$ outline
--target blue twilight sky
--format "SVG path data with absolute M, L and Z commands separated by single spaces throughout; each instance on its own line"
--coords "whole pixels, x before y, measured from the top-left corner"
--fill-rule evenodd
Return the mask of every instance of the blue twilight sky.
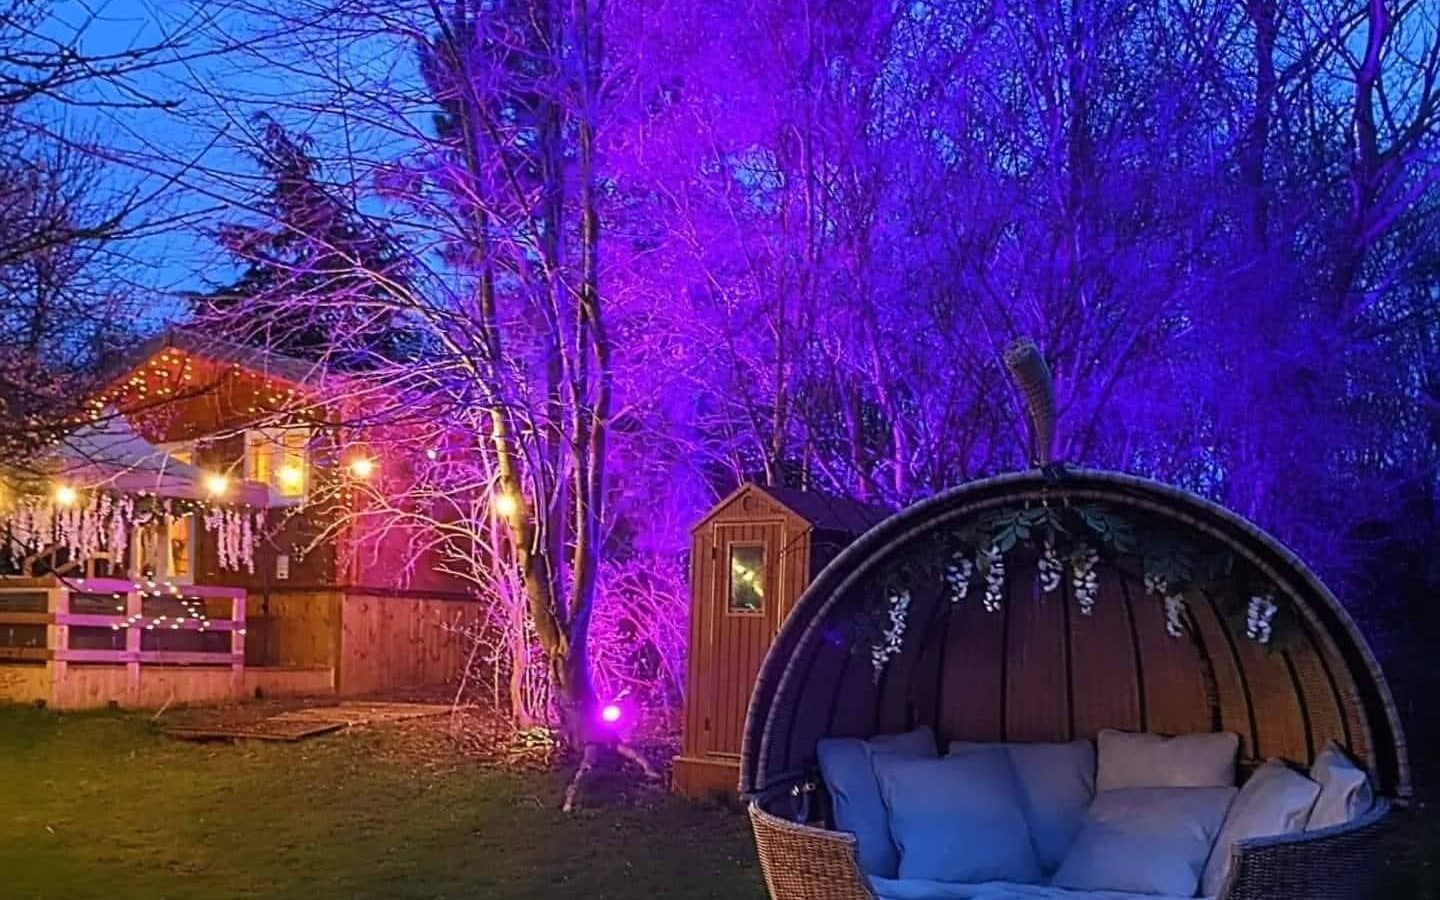
M 149 96 L 180 105 L 175 109 L 125 108 L 91 105 L 118 99 L 118 93 L 105 86 L 87 86 L 73 93 L 78 103 L 33 105 L 26 114 L 75 140 L 103 148 L 112 155 L 106 180 L 117 198 L 143 197 L 144 208 L 137 221 L 151 220 L 158 224 L 123 245 L 122 269 L 133 290 L 146 298 L 152 316 L 159 320 L 173 315 L 180 307 L 174 298 L 181 291 L 203 287 L 207 279 L 223 278 L 212 245 L 200 235 L 194 216 L 204 211 L 206 204 L 166 181 L 180 167 L 168 161 L 204 157 L 218 163 L 226 152 L 218 148 L 205 155 L 198 145 L 205 135 L 190 121 L 183 81 L 193 69 L 175 60 L 131 77 L 132 84 Z M 182 30 L 190 8 L 187 0 L 60 0 L 42 30 L 49 38 L 68 44 L 77 40 L 85 54 L 104 55 L 165 43 L 168 34 Z
M 342 156 L 323 147 L 327 141 L 362 142 L 364 156 L 384 159 L 395 135 L 367 135 L 365 127 L 337 128 L 336 113 L 323 102 L 307 102 L 323 96 L 325 86 L 288 62 L 278 40 L 265 42 L 272 65 L 243 54 L 211 53 L 218 33 L 230 36 L 274 35 L 273 23 L 217 10 L 202 0 L 55 0 L 54 13 L 41 30 L 46 37 L 67 45 L 77 41 L 87 55 L 105 55 L 176 42 L 156 66 L 130 76 L 129 85 L 166 108 L 111 105 L 125 96 L 109 85 L 85 86 L 73 92 L 72 103 L 32 103 L 26 115 L 73 140 L 101 149 L 111 160 L 105 183 L 118 197 L 142 199 L 144 230 L 119 248 L 121 269 L 131 290 L 144 299 L 148 325 L 158 325 L 180 313 L 179 294 L 227 282 L 236 269 L 208 237 L 224 198 L 243 196 L 260 187 L 253 162 L 245 148 L 253 143 L 253 114 L 262 110 L 319 140 L 321 156 Z M 413 48 L 391 39 L 382 46 L 360 42 L 342 47 L 325 63 L 368 78 L 407 79 L 415 77 Z M 323 119 L 310 111 L 311 106 L 330 109 Z

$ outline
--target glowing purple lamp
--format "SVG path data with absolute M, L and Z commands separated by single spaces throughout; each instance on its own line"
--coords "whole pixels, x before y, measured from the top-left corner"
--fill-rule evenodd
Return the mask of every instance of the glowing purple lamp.
M 613 725 L 619 722 L 622 717 L 622 708 L 617 704 L 611 703 L 604 706 L 601 711 L 601 719 L 608 724 Z

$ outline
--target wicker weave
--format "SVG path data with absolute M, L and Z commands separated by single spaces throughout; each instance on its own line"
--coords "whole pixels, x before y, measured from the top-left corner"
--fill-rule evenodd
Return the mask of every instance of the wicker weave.
M 1381 850 L 1389 819 L 1390 804 L 1382 799 L 1369 814 L 1351 823 L 1314 832 L 1241 841 L 1235 846 L 1231 874 L 1217 900 L 1369 900 L 1380 896 Z M 766 810 L 787 796 L 783 791 L 771 791 L 752 802 L 749 811 L 766 884 L 774 900 L 876 900 L 859 865 L 853 835 L 795 822 Z
M 855 838 L 850 834 L 822 829 L 798 823 L 771 813 L 765 808 L 788 797 L 788 792 L 778 790 L 751 802 L 749 811 L 764 879 L 772 897 L 778 900 L 875 900 L 859 865 Z
M 1380 896 L 1382 850 L 1389 821 L 1390 804 L 1382 799 L 1370 813 L 1351 823 L 1314 832 L 1295 835 L 1260 838 L 1239 842 L 1235 849 L 1231 876 L 1221 896 L 1223 900 L 1287 900 L 1291 898 L 1311 900 L 1364 900 Z

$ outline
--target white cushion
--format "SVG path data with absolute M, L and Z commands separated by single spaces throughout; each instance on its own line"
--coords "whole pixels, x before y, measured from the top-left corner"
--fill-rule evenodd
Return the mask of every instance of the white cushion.
M 948 746 L 951 754 L 971 753 L 986 747 L 1003 746 L 1010 757 L 1024 803 L 1024 810 L 1039 863 L 1044 871 L 1053 872 L 1063 860 L 1084 819 L 1095 792 L 1095 749 L 1089 740 L 1082 739 L 1066 743 L 1012 743 L 999 745 L 953 742 Z
M 903 734 L 877 736 L 868 740 L 857 738 L 826 738 L 818 742 L 817 753 L 822 775 L 832 799 L 835 826 L 856 836 L 861 867 L 867 874 L 894 878 L 898 868 L 898 852 L 890 836 L 888 817 L 872 762 L 877 755 L 896 755 L 935 758 L 937 754 L 935 737 L 930 728 L 923 727 Z
M 1193 896 L 1225 815 L 1236 793 L 1235 787 L 1208 787 L 1200 788 L 1138 788 L 1100 792 L 1093 803 L 1069 853 L 1051 881 L 1054 886 L 1086 891 L 1123 891 L 1174 896 Z
M 1233 844 L 1237 841 L 1257 837 L 1298 833 L 1303 830 L 1320 791 L 1320 786 L 1305 776 L 1291 770 L 1282 760 L 1270 760 L 1255 771 L 1243 786 L 1229 810 L 1204 872 L 1201 891 L 1206 894 L 1217 894 L 1224 885 L 1231 869 Z
M 1107 729 L 1099 732 L 1098 739 L 1096 790 L 1100 792 L 1131 788 L 1166 787 L 1228 787 L 1235 785 L 1235 765 L 1239 744 L 1238 735 L 1228 732 L 1191 734 L 1168 738 L 1152 734 L 1130 733 Z
M 1345 753 L 1332 739 L 1314 760 L 1309 775 L 1320 787 L 1319 794 L 1304 830 L 1311 831 L 1347 823 L 1369 812 L 1374 802 L 1373 790 L 1365 773 Z
M 999 747 L 983 752 L 932 760 L 878 755 L 872 760 L 890 816 L 890 832 L 900 853 L 898 878 L 974 883 L 997 880 L 1034 883 L 1042 878 L 1023 813 L 1020 793 L 1008 755 Z

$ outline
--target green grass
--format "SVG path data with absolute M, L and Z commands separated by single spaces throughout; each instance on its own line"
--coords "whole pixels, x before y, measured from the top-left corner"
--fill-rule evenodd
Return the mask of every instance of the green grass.
M 121 714 L 57 714 L 28 709 L 0 708 L 0 900 L 170 900 L 387 898 L 716 898 L 758 900 L 764 896 L 745 822 L 739 815 L 621 786 L 610 802 L 566 816 L 558 811 L 564 781 L 559 776 L 507 771 L 472 763 L 427 764 L 396 750 L 384 728 L 336 735 L 296 745 L 189 744 L 162 737 L 143 717 Z

